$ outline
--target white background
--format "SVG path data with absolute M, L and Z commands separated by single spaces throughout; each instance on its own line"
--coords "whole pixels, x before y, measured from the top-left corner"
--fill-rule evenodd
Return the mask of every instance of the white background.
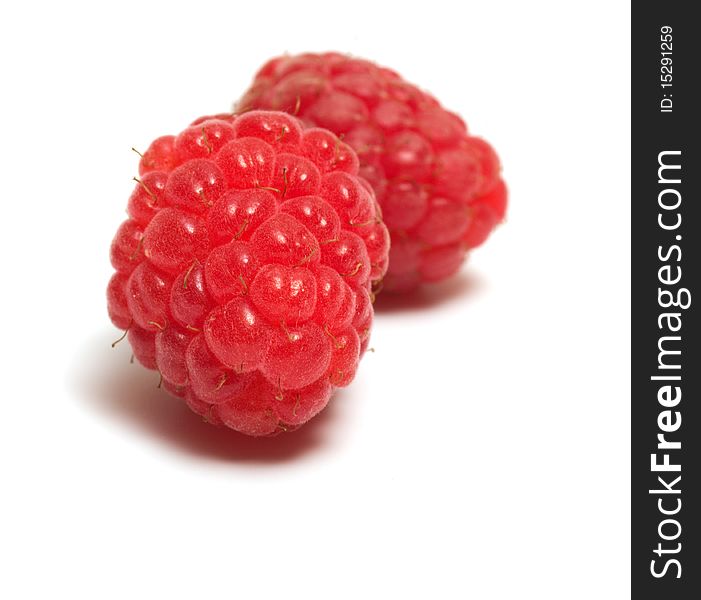
M 627 2 L 518 2 L 209 2 L 90 2 L 4 3 L 0 16 L 2 220 L 0 276 L 2 318 L 0 596 L 7 599 L 326 598 L 620 599 L 629 594 L 629 209 L 629 6 Z M 130 147 L 145 148 L 156 135 L 178 132 L 198 115 L 227 110 L 265 59 L 280 52 L 330 49 L 351 52 L 393 67 L 465 117 L 471 129 L 496 145 L 512 195 L 508 220 L 453 281 L 378 312 L 371 346 L 353 385 L 338 395 L 323 416 L 293 435 L 258 441 L 209 427 L 156 387 L 158 375 L 129 363 L 129 347 L 109 348 L 118 334 L 106 317 L 104 289 L 110 274 L 108 247 L 125 209 L 138 161 Z

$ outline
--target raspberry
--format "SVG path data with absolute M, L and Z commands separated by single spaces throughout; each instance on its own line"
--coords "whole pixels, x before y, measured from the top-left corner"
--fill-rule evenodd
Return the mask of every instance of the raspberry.
M 316 128 L 304 130 L 298 119 L 283 112 L 255 111 L 242 114 L 200 118 L 178 135 L 157 138 L 142 156 L 136 185 L 128 203 L 128 218 L 118 229 L 109 254 L 115 270 L 107 289 L 109 316 L 115 325 L 126 330 L 135 357 L 146 367 L 160 371 L 164 387 L 211 423 L 225 425 L 249 435 L 266 436 L 297 428 L 324 408 L 336 388 L 350 384 L 367 346 L 372 319 L 372 288 L 387 272 L 389 238 L 370 186 L 357 175 L 359 162 L 354 152 L 329 131 Z
M 392 239 L 391 258 L 383 289 L 404 293 L 423 283 L 436 281 L 449 277 L 459 269 L 469 250 L 482 244 L 505 215 L 507 194 L 496 153 L 484 140 L 470 135 L 460 117 L 443 109 L 433 97 L 405 81 L 394 72 L 369 62 L 335 53 L 274 57 L 259 70 L 252 86 L 238 103 L 240 109 L 275 109 L 292 113 L 311 126 L 325 127 L 343 139 L 345 143 L 332 142 L 326 133 L 308 137 L 309 147 L 302 146 L 306 156 L 330 164 L 352 164 L 354 158 L 346 143 L 355 150 L 360 160 L 360 174 L 372 184 Z M 365 237 L 368 247 L 383 246 L 382 240 L 372 241 Z M 153 160 L 161 160 L 156 152 Z

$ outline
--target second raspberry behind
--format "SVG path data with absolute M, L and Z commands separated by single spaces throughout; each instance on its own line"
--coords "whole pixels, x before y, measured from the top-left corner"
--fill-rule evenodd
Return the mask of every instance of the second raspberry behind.
M 447 278 L 459 269 L 469 250 L 482 244 L 504 217 L 507 200 L 506 186 L 501 178 L 499 160 L 491 146 L 482 139 L 469 135 L 463 121 L 456 115 L 443 109 L 436 99 L 404 80 L 395 72 L 366 61 L 335 53 L 277 57 L 265 64 L 256 75 L 253 85 L 238 103 L 239 109 L 262 108 L 288 111 L 309 124 L 327 128 L 343 138 L 359 155 L 360 173 L 373 187 L 392 238 L 389 267 L 383 289 L 398 292 L 410 291 L 420 284 Z

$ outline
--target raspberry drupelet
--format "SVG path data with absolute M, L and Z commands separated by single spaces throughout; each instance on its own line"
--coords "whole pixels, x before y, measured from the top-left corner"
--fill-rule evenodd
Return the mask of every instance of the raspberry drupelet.
M 367 346 L 373 317 L 372 286 L 384 277 L 388 264 L 389 234 L 381 220 L 372 188 L 358 176 L 358 156 L 327 129 L 303 128 L 297 118 L 281 112 L 254 111 L 243 114 L 203 117 L 176 136 L 157 138 L 142 156 L 136 186 L 128 202 L 128 219 L 119 227 L 111 247 L 111 262 L 116 270 L 107 287 L 109 317 L 117 327 L 125 329 L 135 357 L 147 368 L 159 370 L 165 387 L 211 423 L 222 424 L 249 435 L 267 436 L 299 427 L 324 408 L 336 387 L 349 385 Z
M 335 53 L 277 57 L 265 64 L 256 75 L 253 85 L 238 103 L 239 110 L 264 109 L 284 110 L 301 118 L 305 123 L 326 128 L 338 135 L 356 151 L 360 160 L 360 174 L 373 186 L 392 240 L 389 269 L 382 289 L 398 292 L 410 291 L 422 283 L 439 281 L 452 275 L 459 269 L 469 250 L 482 244 L 504 217 L 507 203 L 506 187 L 501 177 L 498 157 L 487 142 L 468 133 L 464 122 L 456 115 L 443 109 L 436 99 L 405 81 L 395 72 L 366 61 Z

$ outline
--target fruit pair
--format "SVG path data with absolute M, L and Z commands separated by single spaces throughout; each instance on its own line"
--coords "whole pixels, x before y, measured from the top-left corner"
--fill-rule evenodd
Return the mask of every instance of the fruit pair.
M 157 138 L 141 157 L 136 187 L 128 202 L 128 220 L 121 225 L 112 243 L 111 260 L 116 271 L 108 286 L 108 310 L 113 323 L 126 331 L 135 356 L 145 367 L 159 370 L 165 387 L 211 423 L 224 424 L 248 435 L 265 436 L 299 427 L 325 407 L 335 388 L 349 384 L 367 347 L 373 316 L 372 299 L 384 280 L 389 291 L 408 292 L 422 282 L 439 280 L 457 271 L 468 249 L 481 243 L 504 215 L 506 196 L 496 156 L 487 143 L 467 135 L 462 120 L 387 69 L 336 54 L 276 58 L 263 67 L 235 113 L 200 118 L 178 135 Z

